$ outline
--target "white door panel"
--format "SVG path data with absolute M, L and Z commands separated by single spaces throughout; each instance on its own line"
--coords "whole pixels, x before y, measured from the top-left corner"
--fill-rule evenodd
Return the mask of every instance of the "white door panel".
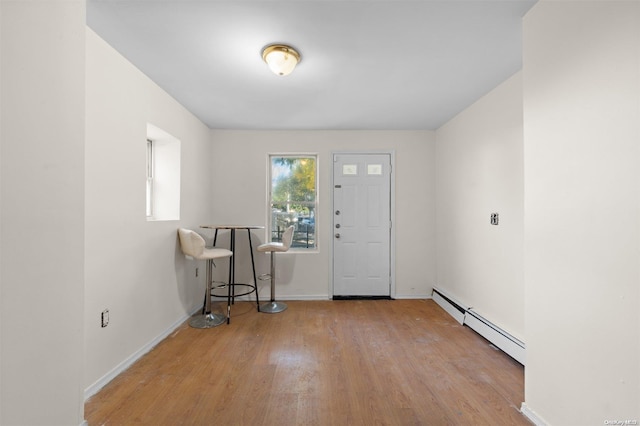
M 335 154 L 334 159 L 334 190 L 333 234 L 334 296 L 390 296 L 390 219 L 391 187 L 390 183 L 391 169 L 390 154 Z

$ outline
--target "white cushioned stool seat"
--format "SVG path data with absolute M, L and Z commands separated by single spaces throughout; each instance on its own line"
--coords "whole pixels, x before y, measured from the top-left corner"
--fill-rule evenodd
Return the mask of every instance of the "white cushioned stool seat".
M 229 250 L 221 248 L 210 248 L 206 247 L 204 238 L 196 232 L 188 229 L 180 228 L 179 233 L 180 241 L 182 250 L 185 255 L 201 260 L 222 258 L 231 256 L 232 252 Z
M 258 251 L 265 252 L 284 252 L 288 251 L 289 247 L 284 245 L 283 243 L 277 242 L 269 242 L 271 243 L 267 243 L 260 245 L 257 249 Z

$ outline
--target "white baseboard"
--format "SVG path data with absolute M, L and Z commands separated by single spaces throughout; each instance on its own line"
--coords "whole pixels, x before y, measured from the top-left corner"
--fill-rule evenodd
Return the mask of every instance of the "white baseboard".
M 488 340 L 497 347 L 523 365 L 525 365 L 525 347 L 524 343 L 490 322 L 475 312 L 470 308 L 465 314 L 464 324 L 468 326 Z
M 461 307 L 458 303 L 454 302 L 449 298 L 443 294 L 440 290 L 434 289 L 433 296 L 433 300 L 448 313 L 460 324 L 464 324 L 465 312 L 467 308 Z
M 114 368 L 94 383 L 85 389 L 84 394 L 85 401 L 97 393 L 112 380 L 128 368 L 139 359 L 146 354 L 174 331 L 195 313 L 202 309 L 202 306 L 198 306 L 191 314 L 186 314 L 171 325 L 163 332 L 137 351 L 127 358 Z
M 485 338 L 501 350 L 523 365 L 525 365 L 525 344 L 521 341 L 480 315 L 473 308 L 464 305 L 439 289 L 433 288 L 433 300 L 440 306 L 460 324 L 466 325 Z
M 276 291 L 276 300 L 287 301 L 294 301 L 298 300 L 303 301 L 326 300 L 332 300 L 332 296 L 326 294 L 304 295 L 278 295 Z M 408 300 L 413 299 L 430 299 L 433 297 L 428 294 L 409 294 L 405 295 L 397 295 L 391 298 L 400 300 L 404 299 Z M 255 296 L 252 295 L 237 297 L 236 300 L 243 301 L 255 302 Z M 270 296 L 260 296 L 260 304 L 265 303 L 269 300 Z M 217 301 L 227 302 L 221 298 Z
M 404 300 L 411 300 L 426 299 L 430 299 L 433 297 L 429 294 L 395 294 L 397 295 L 393 297 L 393 299 Z
M 303 301 L 326 300 L 330 300 L 330 298 L 327 294 L 309 295 L 300 295 L 282 296 L 278 296 L 276 291 L 276 300 L 281 300 L 294 301 L 298 300 Z M 261 298 L 261 303 L 269 301 L 270 296 L 266 296 L 263 301 Z
M 548 423 L 545 421 L 543 419 L 527 406 L 527 404 L 523 402 L 521 406 L 521 413 L 530 421 L 535 425 L 538 426 L 547 426 Z

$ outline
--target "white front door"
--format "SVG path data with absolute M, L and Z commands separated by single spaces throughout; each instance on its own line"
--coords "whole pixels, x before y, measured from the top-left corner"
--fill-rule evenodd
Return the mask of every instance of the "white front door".
M 391 233 L 391 154 L 334 154 L 333 169 L 333 296 L 391 296 L 391 287 L 390 237 Z

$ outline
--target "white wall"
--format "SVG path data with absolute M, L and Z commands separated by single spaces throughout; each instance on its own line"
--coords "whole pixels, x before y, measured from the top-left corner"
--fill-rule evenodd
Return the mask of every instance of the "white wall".
M 1 79 L 0 182 L 0 218 L 0 310 L 2 342 L 0 372 L 2 380 L 0 392 L 1 425 L 80 425 L 83 419 L 82 377 L 83 373 L 84 235 L 84 152 L 85 98 L 84 75 L 85 1 L 49 1 L 0 1 L 1 17 Z
M 2 182 L 2 146 L 4 139 L 4 133 L 2 133 L 2 123 L 3 119 L 2 104 L 0 104 L 0 241 L 2 236 L 1 226 L 3 213 L 2 206 L 2 198 L 1 194 Z M 2 394 L 2 376 L 1 372 L 3 367 L 2 360 L 2 319 L 3 315 L 0 309 L 0 419 L 2 419 L 2 403 L 3 399 Z M 3 70 L 2 64 L 3 60 L 2 49 L 3 44 L 2 41 L 2 32 L 0 29 L 0 100 L 4 100 L 3 93 L 3 87 L 4 83 L 2 78 Z M 2 247 L 0 243 L 0 296 L 2 293 L 2 281 L 3 283 L 2 274 Z M 2 5 L 0 2 L 0 23 L 2 23 Z
M 157 338 L 201 304 L 204 291 L 204 273 L 195 279 L 196 261 L 186 261 L 178 246 L 177 227 L 182 226 L 194 228 L 209 218 L 211 189 L 209 163 L 211 147 L 209 129 L 96 35 L 92 30 L 87 29 L 86 46 L 86 118 L 86 216 L 85 311 L 86 359 L 84 388 L 93 386 L 120 364 Z M 147 122 L 157 126 L 181 141 L 181 219 L 177 221 L 147 221 L 145 211 L 146 148 Z M 110 324 L 101 329 L 100 314 L 105 308 L 110 310 Z
M 524 342 L 523 221 L 523 174 L 522 97 L 522 75 L 517 73 L 436 131 L 437 286 L 445 292 Z M 490 215 L 493 211 L 499 213 L 499 226 L 490 225 Z
M 525 307 L 527 350 L 527 367 L 525 371 L 525 405 L 550 425 L 606 424 L 607 420 L 640 420 L 640 320 L 639 316 L 640 168 L 640 3 L 612 1 L 571 2 L 541 1 L 527 14 L 524 21 L 524 141 L 525 163 Z
M 326 298 L 332 295 L 330 288 L 331 281 L 330 260 L 332 239 L 331 187 L 332 151 L 395 150 L 396 158 L 396 247 L 397 251 L 396 282 L 396 297 L 401 298 L 426 297 L 430 294 L 435 278 L 435 209 L 434 132 L 425 131 L 241 131 L 213 130 L 211 134 L 213 145 L 211 161 L 213 181 L 211 223 L 235 223 L 265 225 L 267 218 L 267 159 L 269 153 L 317 153 L 319 176 L 319 209 L 317 217 L 318 253 L 298 254 L 291 252 L 279 256 L 278 267 L 280 271 L 277 295 L 284 299 Z M 268 272 L 268 255 L 258 254 L 257 261 L 258 274 Z M 264 242 L 266 232 L 257 232 L 255 244 Z M 268 282 L 260 290 L 261 297 L 268 297 Z M 238 250 L 244 250 L 246 239 L 238 241 Z M 246 277 L 240 273 L 249 268 L 240 268 L 237 278 Z M 240 251 L 239 258 L 249 258 Z

